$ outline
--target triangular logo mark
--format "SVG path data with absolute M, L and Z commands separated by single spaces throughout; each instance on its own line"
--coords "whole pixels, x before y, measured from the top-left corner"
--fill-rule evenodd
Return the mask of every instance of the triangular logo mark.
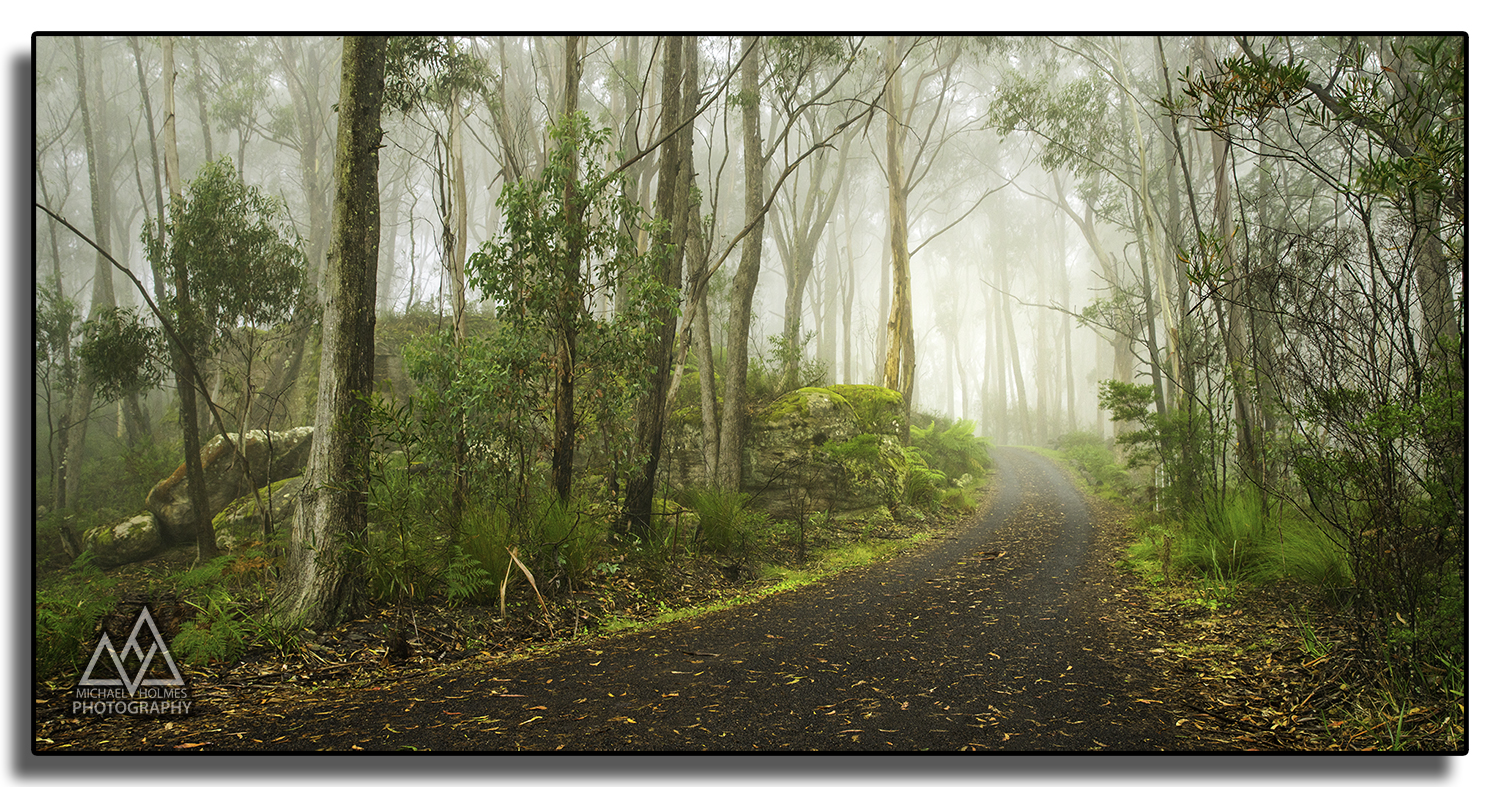
M 147 607 L 143 606 L 140 614 L 121 652 L 114 647 L 107 632 L 103 634 L 79 682 L 78 686 L 123 686 L 132 698 L 140 686 L 184 686 L 185 682 L 162 638 Z M 118 678 L 95 678 L 92 674 L 103 653 L 108 653 Z M 167 678 L 146 678 L 153 660 L 159 652 L 173 677 Z M 133 679 L 129 674 L 123 657 L 133 655 L 140 659 L 140 664 Z M 139 636 L 144 625 L 149 631 L 151 638 L 149 650 L 143 650 L 139 642 Z

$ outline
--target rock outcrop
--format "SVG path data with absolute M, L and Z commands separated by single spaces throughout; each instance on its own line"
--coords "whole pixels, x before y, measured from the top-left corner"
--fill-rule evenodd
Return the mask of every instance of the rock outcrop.
M 307 425 L 280 432 L 250 432 L 242 439 L 237 433 L 229 436 L 240 443 L 255 481 L 261 485 L 301 474 L 309 457 L 313 427 Z M 208 491 L 209 510 L 206 515 L 212 517 L 228 506 L 237 498 L 250 492 L 252 487 L 235 461 L 232 446 L 219 434 L 202 447 L 200 455 Z M 146 507 L 157 519 L 165 539 L 171 544 L 194 541 L 186 479 L 186 465 L 182 463 L 172 475 L 157 484 L 148 495 Z
M 85 531 L 82 540 L 84 549 L 92 554 L 96 564 L 102 567 L 112 567 L 147 559 L 160 553 L 167 547 L 152 513 L 142 513 L 112 525 L 99 526 Z
M 744 446 L 742 491 L 751 495 L 750 505 L 778 518 L 793 519 L 824 511 L 838 518 L 858 518 L 899 502 L 905 493 L 907 464 L 897 436 L 904 407 L 899 393 L 878 386 L 840 385 L 823 388 L 809 387 L 789 393 L 752 415 Z M 691 418 L 685 419 L 667 457 L 668 481 L 675 486 L 707 486 L 702 453 L 701 436 Z

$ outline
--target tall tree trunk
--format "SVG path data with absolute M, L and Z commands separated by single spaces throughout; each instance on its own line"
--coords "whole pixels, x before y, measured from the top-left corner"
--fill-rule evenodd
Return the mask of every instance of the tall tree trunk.
M 203 140 L 205 161 L 212 161 L 214 157 L 212 140 L 210 116 L 208 112 L 204 87 L 205 78 L 201 64 L 200 49 L 202 44 L 201 40 L 191 42 L 191 56 L 194 74 L 193 85 L 198 107 L 198 113 Z
M 718 401 L 714 350 L 709 309 L 700 307 L 694 315 L 693 339 L 698 365 L 702 435 L 702 449 L 706 479 L 711 482 L 718 477 L 720 408 Z M 689 190 L 688 252 L 694 287 L 701 287 L 705 294 L 708 288 L 707 253 L 704 242 L 699 198 L 696 190 Z M 691 170 L 693 160 L 689 157 L 686 163 Z
M 740 264 L 731 284 L 729 321 L 725 348 L 724 409 L 720 437 L 718 486 L 728 491 L 739 491 L 741 482 L 744 433 L 748 421 L 746 387 L 748 363 L 748 341 L 755 289 L 759 277 L 764 239 L 764 217 L 757 218 L 744 240 Z M 742 45 L 749 50 L 741 67 L 742 118 L 746 175 L 745 192 L 745 213 L 747 217 L 759 215 L 763 207 L 765 157 L 763 153 L 760 125 L 760 45 L 754 37 L 742 37 Z
M 308 481 L 299 499 L 291 533 L 287 590 L 282 603 L 288 620 L 317 630 L 339 624 L 357 613 L 363 604 L 364 566 L 361 557 L 366 538 L 370 446 L 367 402 L 372 389 L 375 309 L 375 275 L 378 270 L 380 196 L 378 178 L 386 41 L 384 37 L 347 36 L 344 40 L 336 151 L 336 210 L 328 270 L 316 429 L 307 470 Z
M 1009 444 L 1011 440 L 1010 379 L 1008 345 L 1005 332 L 1008 318 L 1008 311 L 1004 311 L 1004 301 L 1007 296 L 992 292 L 993 302 L 989 311 L 994 316 L 993 335 L 993 345 L 995 350 L 997 399 L 996 407 L 997 436 L 1003 444 Z
M 575 398 L 575 370 L 579 312 L 582 307 L 581 282 L 582 252 L 576 232 L 571 230 L 582 222 L 583 207 L 577 194 L 578 163 L 576 149 L 568 160 L 564 189 L 564 222 L 570 230 L 563 271 L 563 284 L 559 302 L 560 320 L 558 359 L 554 391 L 554 441 L 550 481 L 559 500 L 566 505 L 571 496 L 576 435 Z M 581 76 L 582 42 L 579 36 L 568 36 L 565 41 L 565 83 L 563 93 L 562 116 L 569 119 L 577 110 L 579 82 Z
M 1051 392 L 1048 386 L 1051 369 L 1046 359 L 1055 357 L 1053 349 L 1047 346 L 1047 330 L 1048 314 L 1044 311 L 1038 309 L 1033 322 L 1035 357 L 1035 394 L 1032 415 L 1035 444 L 1043 444 L 1050 435 L 1051 425 L 1049 417 L 1050 403 L 1049 396 Z
M 466 268 L 468 217 L 468 200 L 463 153 L 463 120 L 461 112 L 461 92 L 458 84 L 450 85 L 448 100 L 448 130 L 442 144 L 447 152 L 446 169 L 440 158 L 438 177 L 443 262 L 449 278 L 450 296 L 453 312 L 453 339 L 456 374 L 462 374 L 464 362 L 464 347 L 468 333 Z M 452 449 L 454 482 L 450 505 L 450 512 L 456 533 L 466 505 L 469 476 L 467 461 L 469 453 L 465 415 L 461 409 L 450 414 L 455 421 L 455 437 Z M 453 37 L 447 37 L 447 50 L 450 61 L 456 61 L 458 52 Z
M 1177 289 L 1177 310 L 1180 335 L 1177 342 L 1181 374 L 1179 381 L 1186 438 L 1179 443 L 1184 461 L 1180 483 L 1187 497 L 1196 495 L 1200 487 L 1198 441 L 1192 437 L 1199 428 L 1198 388 L 1197 371 L 1201 349 L 1196 323 L 1190 319 L 1189 286 L 1186 263 L 1178 254 L 1174 270 Z M 1181 190 L 1185 195 L 1195 237 L 1202 239 L 1203 228 L 1199 215 L 1187 157 L 1175 114 L 1162 119 L 1170 125 L 1171 155 L 1182 175 Z M 1174 238 L 1181 238 L 1182 213 L 1176 176 L 1168 177 L 1170 212 Z M 1156 38 L 1159 65 L 1162 71 L 1164 94 L 1169 105 L 1173 104 L 1172 83 L 1161 37 Z
M 1077 397 L 1075 382 L 1072 341 L 1073 327 L 1067 314 L 1071 312 L 1071 283 L 1067 269 L 1068 254 L 1066 233 L 1061 217 L 1054 214 L 1057 236 L 1059 258 L 1056 285 L 1060 293 L 1061 306 L 1065 313 L 1057 315 L 1062 335 L 1063 353 L 1064 393 L 1066 397 L 1066 402 L 1069 431 L 1078 431 L 1078 426 L 1076 405 Z
M 852 330 L 854 296 L 855 292 L 854 271 L 854 255 L 852 247 L 853 223 L 846 209 L 845 218 L 846 231 L 844 247 L 847 262 L 843 278 L 844 284 L 842 303 L 842 346 L 844 369 L 842 380 L 847 384 L 853 384 L 855 380 L 853 369 Z
M 1032 417 L 1028 406 L 1026 390 L 1009 295 L 1003 295 L 1001 299 L 1011 365 L 1011 369 L 1015 386 L 1017 407 L 1015 411 L 1021 425 L 1020 434 L 1026 445 L 1034 445 Z M 1002 293 L 1010 292 L 1007 266 L 1002 260 L 997 267 Z
M 1404 210 L 1413 228 L 1418 296 L 1422 311 L 1420 335 L 1424 352 L 1430 355 L 1440 353 L 1438 339 L 1456 341 L 1460 335 L 1454 302 L 1452 282 L 1441 236 L 1441 205 L 1439 199 L 1418 189 L 1414 191 Z M 1379 49 L 1382 71 L 1390 84 L 1404 124 L 1399 131 L 1400 138 L 1412 149 L 1419 149 L 1422 142 L 1419 131 L 1437 122 L 1429 97 L 1411 89 L 1410 53 L 1402 51 L 1401 41 L 1382 38 Z
M 183 436 L 184 464 L 198 556 L 200 561 L 215 557 L 219 552 L 211 521 L 206 484 L 201 463 L 200 417 L 197 390 L 193 382 L 193 348 L 180 348 L 173 343 L 172 354 L 179 404 L 179 422 Z M 174 206 L 182 201 L 182 184 L 177 144 L 175 101 L 176 74 L 173 38 L 165 35 L 162 40 L 164 55 L 164 104 L 163 151 L 168 189 Z M 180 257 L 173 263 L 174 299 L 178 325 L 196 320 L 197 311 L 190 298 L 187 267 Z
M 888 195 L 891 230 L 890 240 L 893 284 L 891 309 L 886 332 L 887 347 L 882 385 L 902 393 L 904 413 L 900 440 L 904 446 L 910 443 L 910 419 L 915 377 L 915 351 L 907 219 L 907 185 L 903 162 L 904 135 L 900 123 L 904 110 L 897 37 L 888 37 L 885 61 L 886 77 L 886 130 Z
M 787 288 L 784 306 L 784 338 L 791 353 L 787 373 L 789 378 L 796 380 L 800 375 L 802 339 L 802 315 L 805 290 L 813 269 L 817 245 L 820 241 L 840 192 L 846 169 L 848 145 L 841 145 L 833 183 L 825 188 L 824 182 L 827 168 L 827 155 L 823 152 L 818 153 L 809 181 L 809 192 L 790 232 L 792 249 L 787 258 Z
M 982 433 L 999 442 L 993 392 L 996 368 L 994 311 L 993 292 L 987 291 L 983 293 L 985 322 L 984 336 L 984 364 L 978 387 L 978 394 L 980 398 L 980 420 Z
M 1226 138 L 1216 134 L 1213 141 L 1213 164 L 1216 191 L 1214 205 L 1216 232 L 1222 244 L 1225 265 L 1230 274 L 1225 301 L 1227 308 L 1226 356 L 1229 368 L 1237 438 L 1237 454 L 1246 478 L 1264 492 L 1264 485 L 1260 430 L 1253 403 L 1253 360 L 1247 338 L 1245 257 L 1237 253 L 1231 216 L 1229 170 L 1229 144 Z
M 294 393 L 302 374 L 307 344 L 320 307 L 319 294 L 323 292 L 322 280 L 331 234 L 329 197 L 332 186 L 321 140 L 324 101 L 321 95 L 322 65 L 315 58 L 316 48 L 307 46 L 299 39 L 284 40 L 281 54 L 286 79 L 292 94 L 292 110 L 297 123 L 300 182 L 308 213 L 308 235 L 309 295 L 298 307 L 293 321 L 296 327 L 279 354 L 251 421 L 268 429 L 275 421 L 277 403 L 287 403 L 287 417 L 293 424 L 302 420 L 301 398 Z
M 459 89 L 455 86 L 450 90 L 446 144 L 448 152 L 448 176 L 443 224 L 444 255 L 450 277 L 450 281 L 456 340 L 461 344 L 467 335 L 467 312 L 465 268 L 467 251 L 468 202 L 462 144 L 463 122 Z M 456 57 L 456 45 L 450 35 L 448 43 L 450 57 Z
M 834 233 L 829 233 L 826 239 L 822 275 L 817 281 L 816 296 L 810 303 L 816 327 L 815 356 L 830 377 L 836 376 L 836 323 L 835 319 L 839 282 L 839 264 Z
M 47 386 L 45 399 L 46 419 L 49 426 L 48 452 L 49 456 L 49 475 L 52 486 L 52 505 L 55 512 L 67 509 L 65 452 L 68 442 L 70 409 L 73 386 L 63 389 L 54 418 L 52 387 Z M 62 271 L 60 247 L 56 222 L 47 222 L 48 232 L 47 238 L 52 264 L 52 276 L 48 286 L 54 287 L 58 304 L 68 302 L 67 289 Z M 70 312 L 60 343 L 60 358 L 57 365 L 60 381 L 76 381 L 70 336 L 75 324 L 75 315 Z M 46 206 L 54 204 L 48 191 L 40 159 L 41 151 L 36 149 L 34 163 L 37 190 Z
M 891 310 L 890 290 L 891 286 L 891 245 L 885 242 L 882 246 L 882 257 L 880 267 L 880 277 L 879 300 L 877 315 L 882 318 L 887 318 Z M 872 371 L 870 381 L 877 384 L 883 382 L 884 364 L 889 351 L 888 335 L 884 324 L 879 324 L 875 330 L 875 352 L 872 358 Z
M 627 482 L 624 503 L 624 514 L 628 529 L 642 536 L 651 531 L 653 501 L 667 404 L 667 393 L 676 327 L 676 303 L 659 308 L 654 315 L 659 324 L 655 346 L 650 350 L 653 367 L 637 419 L 636 444 L 640 468 Z M 673 290 L 681 288 L 681 267 L 689 219 L 687 193 L 692 170 L 686 163 L 691 156 L 692 128 L 690 123 L 666 139 L 663 146 L 656 201 L 658 212 L 671 223 L 657 232 L 652 244 L 654 279 Z M 663 103 L 661 128 L 676 129 L 684 120 L 685 97 L 690 103 L 696 94 L 696 38 L 674 37 L 667 38 L 662 80 Z M 684 80 L 684 59 L 693 62 L 692 73 Z
M 101 247 L 109 249 L 109 211 L 99 153 L 98 140 L 93 124 L 83 45 L 80 38 L 75 37 L 76 79 L 80 113 L 83 127 L 94 235 Z M 67 443 L 64 450 L 65 480 L 64 499 L 70 507 L 77 508 L 85 441 L 94 404 L 96 382 L 85 368 L 79 375 L 72 399 Z M 91 320 L 114 308 L 113 269 L 105 255 L 97 253 L 89 314 Z
M 393 293 L 393 283 L 395 276 L 395 248 L 402 197 L 402 192 L 397 188 L 390 188 L 382 209 L 382 215 L 386 217 L 383 228 L 383 238 L 381 243 L 382 257 L 377 283 L 377 304 L 381 314 L 394 313 Z

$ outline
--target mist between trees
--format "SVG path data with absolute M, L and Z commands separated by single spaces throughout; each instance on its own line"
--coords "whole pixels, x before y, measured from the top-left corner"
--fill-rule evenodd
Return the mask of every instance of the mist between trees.
M 639 539 L 659 532 L 664 432 L 693 429 L 713 488 L 739 494 L 747 427 L 775 396 L 810 384 L 875 384 L 902 394 L 902 430 L 964 420 L 992 443 L 1055 447 L 1151 501 L 1169 573 L 1172 540 L 1227 538 L 1246 499 L 1257 529 L 1296 520 L 1338 554 L 1321 579 L 1359 621 L 1363 648 L 1390 660 L 1413 686 L 1426 667 L 1463 662 L 1467 539 L 1466 37 L 763 37 L 591 35 L 580 37 L 449 36 L 379 39 L 244 37 L 40 37 L 35 46 L 35 489 L 41 523 L 71 511 L 79 527 L 135 510 L 142 492 L 214 434 L 317 424 L 311 468 L 324 482 L 308 494 L 291 532 L 340 542 L 339 553 L 292 570 L 296 613 L 327 623 L 351 614 L 368 590 L 369 529 L 411 463 L 446 479 L 422 499 L 449 524 L 454 550 L 476 539 L 474 509 L 501 507 L 514 524 L 551 505 Z M 217 555 L 209 511 L 199 511 L 201 556 Z

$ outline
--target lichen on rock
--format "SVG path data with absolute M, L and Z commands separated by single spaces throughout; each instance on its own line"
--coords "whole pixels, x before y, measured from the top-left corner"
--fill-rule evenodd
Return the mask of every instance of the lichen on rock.
M 94 562 L 103 567 L 112 567 L 147 559 L 161 553 L 166 547 L 161 531 L 153 515 L 148 512 L 136 515 L 111 525 L 102 525 L 85 531 L 82 540 L 85 550 L 93 555 Z
M 263 524 L 263 510 L 258 506 L 254 495 L 245 495 L 232 503 L 215 517 L 213 523 L 217 543 L 221 549 L 229 550 L 240 544 L 261 539 Z M 278 528 L 289 520 L 295 510 L 296 500 L 302 489 L 305 476 L 300 475 L 287 479 L 282 479 L 258 490 L 261 504 L 269 507 L 272 527 Z

